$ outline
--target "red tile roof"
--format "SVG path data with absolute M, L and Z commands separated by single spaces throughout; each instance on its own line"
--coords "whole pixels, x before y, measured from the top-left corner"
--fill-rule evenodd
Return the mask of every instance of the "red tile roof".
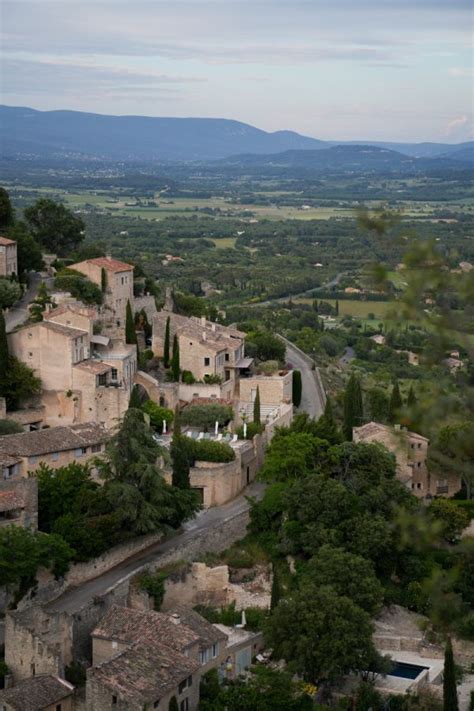
M 0 491 L 0 512 L 10 511 L 15 509 L 24 508 L 25 504 L 23 499 L 17 494 L 13 491 Z
M 111 272 L 120 272 L 133 270 L 135 268 L 131 265 L 112 258 L 104 257 L 100 257 L 87 260 L 86 261 L 99 267 Z M 72 269 L 74 266 L 72 264 Z
M 0 236 L 0 245 L 6 246 L 15 244 L 17 243 L 13 240 L 9 239 L 5 237 Z

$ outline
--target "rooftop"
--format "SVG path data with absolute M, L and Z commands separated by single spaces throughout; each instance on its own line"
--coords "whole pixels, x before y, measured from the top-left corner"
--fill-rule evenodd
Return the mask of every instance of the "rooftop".
M 46 320 L 38 324 L 47 329 L 66 336 L 70 338 L 76 338 L 82 336 L 88 336 L 88 331 L 57 323 L 53 321 Z
M 83 370 L 87 371 L 93 374 L 98 375 L 104 374 L 108 372 L 112 369 L 112 366 L 101 361 L 86 360 L 75 364 L 74 367 Z
M 25 504 L 24 500 L 14 491 L 0 491 L 0 512 L 3 512 L 15 510 L 22 508 L 24 508 Z
M 58 703 L 72 694 L 74 690 L 73 686 L 64 680 L 52 675 L 44 676 L 38 675 L 20 682 L 12 688 L 0 690 L 0 703 L 7 703 L 14 709 L 20 711 L 40 711 L 54 704 Z
M 5 246 L 13 245 L 17 243 L 13 240 L 9 239 L 5 237 L 0 236 L 0 245 Z
M 4 464 L 4 458 L 13 457 L 35 456 L 55 452 L 75 449 L 104 442 L 108 437 L 108 430 L 102 425 L 94 422 L 49 428 L 35 431 L 0 436 L 0 462 Z
M 156 640 L 152 646 L 144 645 L 139 643 L 132 646 L 111 659 L 91 668 L 88 672 L 88 677 L 104 685 L 124 700 L 143 704 L 157 700 L 165 694 L 175 689 L 177 685 L 199 669 L 199 664 L 178 651 Z M 136 612 L 131 609 L 126 612 Z
M 134 266 L 109 257 L 100 257 L 96 258 L 90 259 L 71 265 L 70 269 L 74 269 L 80 266 L 86 264 L 91 264 L 96 266 L 102 269 L 103 268 L 107 271 L 115 273 L 116 272 L 122 272 L 134 270 Z
M 43 320 L 54 321 L 55 317 L 71 312 L 75 313 L 79 313 L 92 319 L 97 318 L 97 313 L 95 309 L 86 305 L 79 301 L 74 301 L 59 305 L 55 308 L 43 313 Z
M 199 614 L 193 610 L 180 605 L 176 605 L 166 613 L 195 632 L 200 637 L 200 647 L 206 648 L 218 642 L 227 640 L 227 635 L 223 631 L 212 624 Z
M 164 331 L 166 324 L 167 318 L 170 317 L 171 328 L 176 333 L 205 344 L 209 349 L 217 352 L 228 349 L 234 349 L 239 345 L 237 341 L 243 341 L 246 334 L 234 328 L 206 320 L 204 317 L 200 318 L 196 317 L 188 317 L 173 313 L 161 311 L 154 318 L 154 331 Z
M 374 422 L 373 421 L 356 428 L 355 426 L 354 430 L 358 435 L 359 437 L 364 438 L 373 437 L 379 434 L 394 436 L 392 435 L 403 435 L 408 437 L 411 439 L 415 439 L 426 442 L 430 441 L 425 437 L 417 433 L 394 427 L 380 423 Z

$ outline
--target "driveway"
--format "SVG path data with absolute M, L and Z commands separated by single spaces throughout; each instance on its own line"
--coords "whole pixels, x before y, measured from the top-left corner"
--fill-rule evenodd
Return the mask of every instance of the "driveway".
M 160 556 L 194 538 L 197 532 L 208 529 L 250 509 L 250 505 L 246 497 L 251 496 L 259 498 L 263 493 L 264 485 L 258 482 L 254 482 L 237 498 L 227 504 L 202 511 L 193 519 L 185 524 L 182 531 L 161 543 L 157 543 L 129 558 L 105 573 L 75 588 L 70 589 L 44 607 L 45 611 L 56 612 L 66 612 L 71 614 L 81 609 L 91 601 L 94 597 L 102 595 L 122 581 L 134 575 L 145 566 L 158 561 Z
M 5 315 L 6 331 L 10 332 L 27 320 L 29 313 L 29 306 L 36 296 L 38 292 L 39 285 L 43 280 L 48 285 L 51 281 L 51 277 L 44 276 L 37 272 L 35 272 L 30 274 L 30 282 L 28 288 L 23 295 L 9 310 Z
M 316 380 L 316 374 L 308 362 L 295 347 L 286 342 L 286 357 L 288 362 L 301 372 L 302 382 L 302 398 L 301 403 L 298 409 L 307 413 L 313 418 L 317 419 L 323 414 L 325 405 L 321 392 Z

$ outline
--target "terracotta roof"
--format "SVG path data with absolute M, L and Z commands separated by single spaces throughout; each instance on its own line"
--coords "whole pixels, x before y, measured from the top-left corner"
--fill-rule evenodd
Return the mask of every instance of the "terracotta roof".
M 76 364 L 74 367 L 83 370 L 85 370 L 94 374 L 99 375 L 108 372 L 112 369 L 112 366 L 102 362 L 98 361 L 87 360 Z
M 402 435 L 406 437 L 428 442 L 429 440 L 425 437 L 417 433 L 405 430 L 406 429 L 397 429 L 394 427 L 375 422 L 372 421 L 359 427 L 355 427 L 354 430 L 361 438 L 376 436 L 378 434 L 384 434 L 392 436 Z
M 0 460 L 4 461 L 2 455 L 13 457 L 38 456 L 54 452 L 70 450 L 101 443 L 108 439 L 108 432 L 104 425 L 92 422 L 73 425 L 48 428 L 36 431 L 0 436 Z
M 0 705 L 3 701 L 17 711 L 40 711 L 72 695 L 74 687 L 66 681 L 52 675 L 44 676 L 38 675 L 20 682 L 10 689 L 5 689 L 0 691 Z
M 16 241 L 9 239 L 5 237 L 0 236 L 0 245 L 5 246 L 16 244 Z
M 0 512 L 9 511 L 25 507 L 25 503 L 23 499 L 17 494 L 13 491 L 0 491 Z
M 131 265 L 112 258 L 104 257 L 99 257 L 97 258 L 89 259 L 79 263 L 71 265 L 70 269 L 73 269 L 80 265 L 85 263 L 92 264 L 100 268 L 104 268 L 106 271 L 115 272 L 121 272 L 133 270 L 134 266 Z
M 199 669 L 199 664 L 176 650 L 156 640 L 152 646 L 137 644 L 106 661 L 88 670 L 88 678 L 107 687 L 122 700 L 129 703 L 133 702 L 143 704 L 155 701 L 167 693 L 174 690 L 181 682 L 185 680 Z M 197 684 L 199 679 L 194 679 L 193 683 Z M 126 612 L 135 612 L 130 609 Z
M 40 323 L 42 327 L 55 332 L 66 336 L 71 338 L 75 338 L 88 335 L 88 331 L 83 330 L 57 323 L 56 322 L 47 320 Z
M 203 617 L 192 609 L 181 605 L 177 605 L 164 614 L 175 618 L 179 618 L 181 624 L 185 625 L 194 631 L 200 637 L 200 647 L 204 649 L 220 641 L 227 641 L 227 635 L 208 621 Z
M 162 311 L 154 317 L 153 322 L 154 332 L 164 331 L 167 319 L 169 316 L 172 333 L 197 341 L 211 350 L 218 352 L 229 349 L 234 350 L 239 346 L 239 342 L 244 340 L 246 334 L 234 328 L 226 326 L 196 317 L 186 317 L 178 314 Z
M 93 637 L 108 639 L 130 644 L 138 643 L 153 646 L 157 643 L 164 644 L 169 647 L 180 652 L 199 641 L 199 635 L 184 624 L 175 624 L 168 615 L 159 612 L 149 611 L 144 611 L 113 605 L 102 619 L 99 624 L 92 632 Z
M 69 312 L 78 313 L 82 315 L 90 317 L 91 319 L 99 317 L 96 310 L 83 304 L 82 302 L 77 301 L 60 305 L 55 308 L 43 313 L 43 319 L 48 321 L 52 320 L 56 317 Z

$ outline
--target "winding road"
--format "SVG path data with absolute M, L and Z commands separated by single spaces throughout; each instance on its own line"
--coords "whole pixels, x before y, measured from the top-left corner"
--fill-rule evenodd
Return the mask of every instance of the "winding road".
M 313 418 L 317 419 L 323 414 L 325 405 L 325 396 L 319 381 L 318 382 L 319 374 L 317 370 L 313 370 L 311 358 L 302 353 L 296 346 L 285 340 L 286 346 L 286 357 L 288 362 L 301 372 L 302 382 L 302 399 L 298 410 L 306 412 Z
M 10 332 L 27 320 L 29 313 L 29 306 L 36 297 L 40 283 L 43 281 L 48 285 L 52 278 L 37 272 L 31 272 L 29 278 L 29 286 L 22 296 L 5 314 L 6 333 Z

